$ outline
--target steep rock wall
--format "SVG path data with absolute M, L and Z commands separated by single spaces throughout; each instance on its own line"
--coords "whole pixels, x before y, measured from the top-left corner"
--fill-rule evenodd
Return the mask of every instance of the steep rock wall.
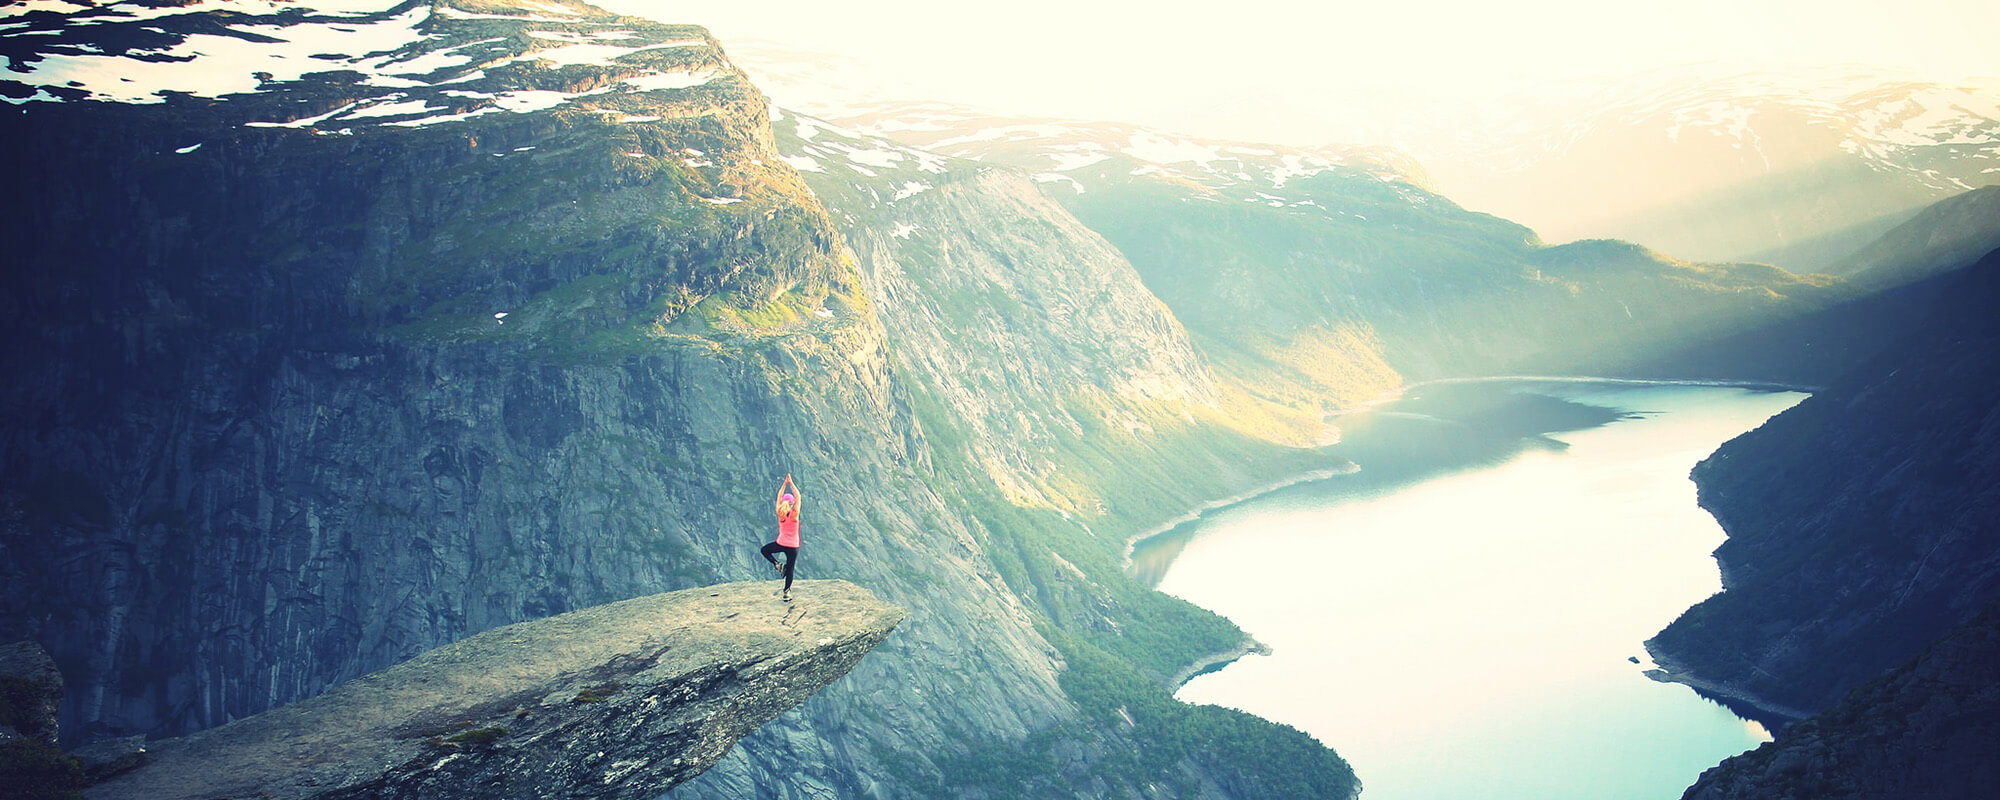
M 1693 471 L 1703 506 L 1713 512 L 1730 538 L 1717 550 L 1725 591 L 1691 609 L 1647 644 L 1673 680 L 1687 682 L 1784 720 L 1828 709 L 1842 694 L 1890 669 L 2000 595 L 2000 534 L 1991 522 L 2000 511 L 2000 435 L 2000 382 L 1988 365 L 2000 335 L 1992 310 L 2000 300 L 2000 255 L 1990 254 L 1927 291 L 1904 296 L 1923 305 L 1893 311 L 1911 323 L 1874 356 L 1812 397 L 1719 449 Z
M 802 574 L 864 580 L 913 612 L 902 637 L 780 730 L 792 746 L 730 778 L 858 795 L 896 769 L 921 775 L 973 737 L 1019 737 L 1071 712 L 1056 685 L 1056 658 L 934 483 L 925 437 L 889 367 L 883 331 L 820 208 L 771 150 L 763 99 L 735 73 L 695 89 L 617 101 L 635 123 L 591 110 L 488 115 L 447 126 L 334 133 L 240 127 L 243 118 L 280 99 L 40 106 L 7 118 L 7 168 L 24 177 L 26 213 L 5 220 L 21 266 L 6 275 L 4 460 L 4 627 L 47 644 L 72 681 L 63 721 L 72 741 L 135 732 L 179 734 L 267 710 L 486 628 L 653 592 L 770 573 L 754 552 L 769 534 L 764 504 L 784 471 L 798 475 L 812 500 Z M 339 107 L 316 83 L 309 106 Z

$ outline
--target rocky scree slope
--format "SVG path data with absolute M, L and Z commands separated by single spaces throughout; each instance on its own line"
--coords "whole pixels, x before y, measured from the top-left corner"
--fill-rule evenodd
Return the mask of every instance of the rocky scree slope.
M 1993 524 L 2000 500 L 2000 378 L 1989 368 L 2000 334 L 1992 309 L 2000 302 L 2000 251 L 1936 280 L 1934 290 L 1898 295 L 1920 304 L 1896 315 L 1912 323 L 1875 355 L 1815 395 L 1719 449 L 1693 471 L 1703 506 L 1713 512 L 1730 538 L 1717 550 L 1725 591 L 1695 606 L 1647 644 L 1669 679 L 1684 682 L 1783 722 L 1830 708 L 1847 691 L 1906 661 L 1924 645 L 1970 618 L 2000 594 L 2000 535 Z
M 763 584 L 735 583 L 648 596 L 495 628 L 344 683 L 313 698 L 180 738 L 149 743 L 145 765 L 87 790 L 89 798 L 334 798 L 655 797 L 715 764 L 741 737 L 842 677 L 890 634 L 905 612 L 842 580 L 799 583 L 799 602 L 778 602 Z
M 1061 443 L 1107 426 L 1134 433 L 1166 418 L 1212 409 L 1228 388 L 1218 384 L 1177 319 L 1145 286 L 1120 254 L 1043 194 L 1023 175 L 903 146 L 790 112 L 775 119 L 780 149 L 835 216 L 892 334 L 902 374 L 913 377 L 962 430 L 967 454 L 997 484 L 1021 502 L 1096 516 L 1095 502 L 1059 485 L 1054 456 Z

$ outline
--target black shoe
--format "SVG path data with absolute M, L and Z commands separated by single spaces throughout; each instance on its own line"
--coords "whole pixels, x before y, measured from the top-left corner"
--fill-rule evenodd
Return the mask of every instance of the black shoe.
M 792 598 L 790 593 L 788 590 L 781 593 L 781 599 L 785 602 L 791 602 Z

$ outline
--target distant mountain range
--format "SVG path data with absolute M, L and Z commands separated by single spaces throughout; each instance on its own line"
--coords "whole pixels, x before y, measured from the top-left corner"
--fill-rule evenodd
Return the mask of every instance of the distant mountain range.
M 1702 260 L 1763 260 L 1798 271 L 1820 271 L 1925 205 L 1970 189 L 2000 183 L 2000 79 L 1944 84 L 1859 71 L 1687 77 L 1672 73 L 1635 79 L 1586 96 L 1525 102 L 1428 131 L 1417 130 L 1395 142 L 1418 157 L 1437 177 L 1441 190 L 1468 206 L 1523 221 L 1553 241 L 1587 237 L 1621 238 Z
M 1698 261 L 1760 261 L 1798 272 L 1822 272 L 1921 208 L 1948 196 L 2000 182 L 2000 77 L 1945 83 L 1862 68 L 1735 74 L 1690 67 L 1647 74 L 1592 87 L 1549 87 L 1544 95 L 1505 97 L 1416 119 L 1387 120 L 1379 140 L 1289 148 L 1260 145 L 1255 148 L 1343 163 L 1371 162 L 1472 209 L 1526 224 L 1551 243 L 1588 238 L 1622 239 Z M 992 158 L 1000 143 L 1037 144 L 1047 155 L 1040 166 L 1017 158 L 1009 162 L 1032 171 L 1065 173 L 1098 147 L 1194 165 L 1193 175 L 1229 170 L 1188 159 L 1196 150 L 1174 151 L 1173 139 L 1135 126 L 1025 119 L 1009 121 L 937 103 L 888 102 L 859 82 L 850 60 L 759 43 L 734 50 L 748 72 L 785 104 L 822 118 L 952 154 Z

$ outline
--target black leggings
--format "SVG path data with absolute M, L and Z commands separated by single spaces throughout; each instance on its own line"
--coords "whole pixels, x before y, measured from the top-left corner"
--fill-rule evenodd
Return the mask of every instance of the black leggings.
M 788 592 L 793 581 L 794 569 L 798 557 L 799 549 L 795 547 L 787 547 L 779 544 L 774 541 L 765 545 L 760 552 L 772 565 L 778 564 L 774 555 L 781 552 L 786 555 L 783 572 L 785 581 L 784 590 Z

